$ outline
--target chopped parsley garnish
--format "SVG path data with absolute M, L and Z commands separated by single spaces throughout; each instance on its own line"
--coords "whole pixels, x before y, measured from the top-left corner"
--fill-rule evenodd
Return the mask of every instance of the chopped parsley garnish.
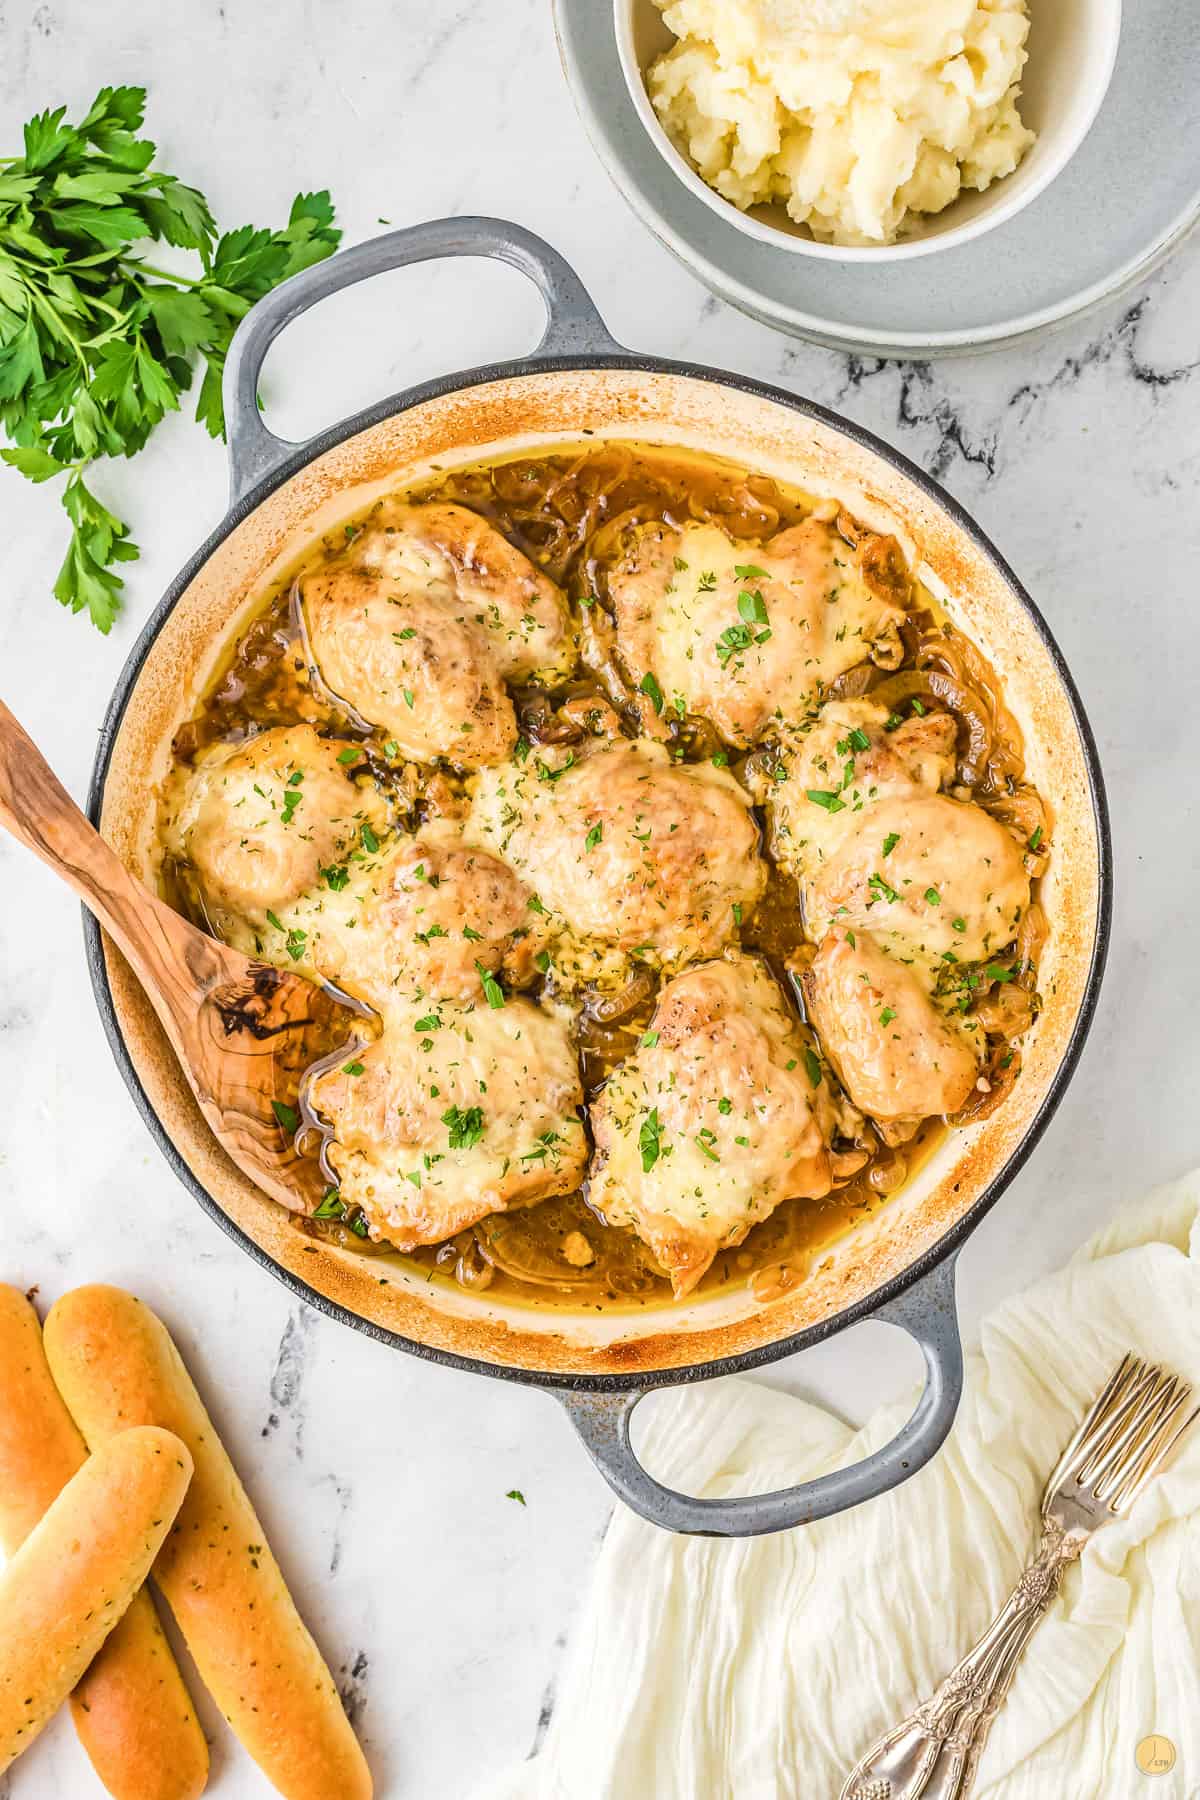
M 1014 972 L 1011 968 L 1007 968 L 997 964 L 988 964 L 985 968 L 985 973 L 991 980 L 1001 983 L 1005 983 L 1014 979 Z
M 871 748 L 869 735 L 861 727 L 856 727 L 850 731 L 846 740 L 850 747 L 859 752 L 865 752 Z
M 744 590 L 738 594 L 738 610 L 740 619 L 747 624 L 765 626 L 769 622 L 767 608 L 761 592 L 757 590 L 752 591 Z
M 410 625 L 401 630 L 393 635 L 400 641 L 405 641 L 410 640 L 416 636 L 416 628 Z
M 695 1137 L 694 1141 L 702 1153 L 710 1160 L 716 1163 L 720 1163 L 720 1157 L 707 1139 L 713 1135 L 702 1132 Z
M 673 559 L 673 567 L 676 572 L 687 572 L 688 564 L 682 557 L 675 555 Z
M 639 1133 L 639 1148 L 641 1155 L 643 1172 L 648 1173 L 659 1159 L 661 1152 L 661 1125 L 657 1108 L 653 1108 L 643 1121 Z
M 369 1227 L 365 1215 L 361 1211 L 347 1221 L 350 1229 L 354 1234 L 363 1239 L 367 1238 L 369 1234 Z
M 897 713 L 891 713 L 885 722 L 883 729 L 887 732 L 892 732 L 899 728 L 903 723 L 903 719 L 901 715 Z
M 1043 828 L 1039 825 L 1030 836 L 1028 840 L 1028 848 L 1032 851 L 1037 851 L 1042 840 L 1043 836 Z
M 318 1219 L 339 1219 L 344 1216 L 346 1209 L 336 1188 L 330 1187 L 312 1216 Z
M 547 910 L 538 896 L 535 894 L 530 896 L 527 902 L 527 909 L 539 915 L 545 915 Z
M 482 934 L 469 926 L 462 927 L 462 934 L 463 938 L 469 941 L 482 941 Z M 430 936 L 434 935 L 432 930 L 426 936 Z
M 914 697 L 912 701 L 912 711 L 916 716 L 921 717 L 925 716 L 927 712 L 927 708 L 920 699 Z
M 941 896 L 939 891 L 935 887 L 931 886 L 925 890 L 924 899 L 931 905 L 941 905 Z
M 303 796 L 299 789 L 298 783 L 303 780 L 303 772 L 298 772 L 291 779 L 285 792 L 281 816 L 281 822 L 285 827 L 291 823 L 296 811 L 302 802 Z
M 414 707 L 414 695 L 412 691 L 406 687 L 402 689 L 402 695 L 407 706 L 411 711 Z
M 523 1506 L 527 1505 L 524 1494 L 519 1490 L 515 1489 L 508 1490 L 505 1497 L 517 1502 Z
M 379 841 L 370 824 L 364 821 L 360 829 L 360 839 L 363 849 L 370 854 L 377 853 L 380 847 Z
M 307 932 L 298 928 L 292 928 L 287 934 L 285 946 L 287 953 L 291 960 L 298 961 L 303 957 L 305 944 L 307 939 Z
M 722 1097 L 718 1102 L 718 1112 L 723 1116 L 728 1116 L 732 1110 L 732 1101 L 727 1097 Z
M 536 967 L 540 972 L 544 973 L 548 972 L 551 966 L 551 960 L 549 952 L 545 950 L 538 951 L 533 959 Z
M 536 767 L 539 778 L 550 783 L 558 781 L 575 764 L 575 756 L 573 751 L 569 751 L 561 768 L 557 769 L 552 769 L 540 759 L 537 762 Z
M 882 854 L 885 858 L 891 854 L 900 840 L 900 834 L 891 831 L 886 837 L 882 846 Z
M 349 881 L 349 871 L 347 865 L 331 865 L 320 870 L 320 874 L 324 883 L 330 891 L 338 892 L 345 889 Z
M 287 1103 L 277 1100 L 272 1100 L 272 1110 L 276 1120 L 283 1130 L 291 1134 L 295 1133 L 298 1129 L 300 1121 L 298 1111 Z
M 961 934 L 965 933 L 967 929 L 965 918 L 957 917 L 952 922 L 952 928 L 957 932 Z
M 656 714 L 661 715 L 664 707 L 664 697 L 660 686 L 653 673 L 647 672 L 642 678 L 639 685 L 640 691 L 651 700 Z
M 753 640 L 753 635 L 749 625 L 742 623 L 728 627 L 720 634 L 716 644 L 717 657 L 723 667 L 727 666 L 732 657 L 749 646 Z
M 476 959 L 475 966 L 488 1006 L 495 1010 L 503 1007 L 505 1003 L 505 996 L 502 988 L 492 972 L 480 961 Z
M 470 1149 L 480 1142 L 484 1134 L 482 1109 L 476 1106 L 464 1110 L 455 1105 L 442 1114 L 442 1122 L 447 1126 L 449 1134 L 449 1148 L 454 1149 Z
M 364 1071 L 364 1066 L 362 1062 L 358 1061 L 353 1061 L 343 1066 L 342 1072 L 350 1076 L 355 1077 L 360 1076 Z
M 648 1030 L 642 1037 L 640 1041 L 640 1047 L 648 1048 L 652 1048 L 657 1046 L 660 1040 L 660 1033 L 656 1030 Z
M 714 754 L 711 759 L 712 765 L 716 767 L 727 767 L 729 760 L 728 751 L 720 750 Z
M 734 925 L 739 928 L 743 922 L 743 909 L 740 902 L 734 902 L 732 905 L 732 914 Z
M 814 1089 L 820 1085 L 823 1074 L 819 1058 L 810 1046 L 805 1048 L 804 1055 L 805 1069 L 811 1084 Z
M 895 1019 L 896 1013 L 894 1009 L 885 1006 L 880 1013 L 880 1024 L 885 1027 Z
M 828 812 L 835 813 L 845 809 L 845 803 L 837 792 L 826 790 L 818 790 L 810 789 L 805 792 L 808 801 L 821 807 Z
M 395 759 L 399 754 L 399 744 L 394 740 L 388 740 L 383 747 L 385 756 L 390 760 Z
M 702 571 L 698 580 L 698 591 L 703 592 L 715 591 L 717 584 L 717 578 L 714 571 Z
M 344 766 L 348 766 L 360 760 L 362 753 L 361 748 L 356 746 L 348 746 L 339 753 L 337 759 L 338 763 Z
M 530 751 L 530 742 L 523 736 L 518 738 L 513 751 L 514 761 L 523 762 L 528 758 Z
M 879 896 L 889 902 L 894 903 L 898 901 L 900 897 L 897 891 L 887 883 L 885 879 L 878 873 L 873 873 L 868 880 L 868 886 Z
M 286 929 L 275 913 L 271 910 L 267 908 L 266 915 L 268 923 L 276 930 L 281 933 L 284 933 Z
M 746 564 L 744 565 L 734 565 L 733 573 L 738 580 L 745 582 L 755 580 L 769 579 L 769 572 L 755 565 Z
M 440 1016 L 435 1012 L 431 1012 L 416 1021 L 413 1028 L 417 1033 L 427 1033 L 441 1028 L 443 1022 Z
M 585 839 L 585 851 L 590 853 L 600 842 L 603 835 L 603 822 L 597 822 L 589 831 Z

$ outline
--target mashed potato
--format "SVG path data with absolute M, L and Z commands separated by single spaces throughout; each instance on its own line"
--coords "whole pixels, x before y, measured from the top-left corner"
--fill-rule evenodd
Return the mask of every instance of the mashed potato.
M 1014 169 L 1035 138 L 1018 117 L 1017 98 L 1029 24 L 1025 0 L 654 0 L 680 42 L 653 63 L 648 82 L 652 103 L 671 138 L 715 190 L 741 209 L 776 201 L 819 239 L 845 246 L 894 242 L 910 213 L 939 213 L 965 188 L 981 190 Z

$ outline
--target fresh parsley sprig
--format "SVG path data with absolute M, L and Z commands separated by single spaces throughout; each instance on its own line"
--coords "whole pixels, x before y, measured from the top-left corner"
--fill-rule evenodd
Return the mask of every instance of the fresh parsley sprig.
M 0 458 L 36 483 L 64 476 L 63 503 L 72 527 L 69 547 L 53 589 L 58 600 L 108 632 L 120 607 L 123 582 L 115 568 L 140 554 L 126 525 L 105 508 L 85 484 L 84 472 L 102 456 L 133 456 L 191 383 L 197 361 L 204 362 L 196 415 L 214 437 L 224 436 L 221 384 L 225 355 L 238 322 L 256 301 L 285 278 L 331 254 L 340 240 L 328 192 L 296 195 L 287 226 L 277 232 L 248 226 L 220 235 L 203 194 L 154 166 L 155 144 L 138 135 L 144 116 L 144 88 L 104 87 L 80 123 L 67 123 L 65 106 L 39 114 L 24 126 L 24 154 L 0 160 L 0 424 L 12 447 L 0 451 Z M 154 240 L 199 253 L 200 272 L 189 276 L 161 270 L 134 250 Z

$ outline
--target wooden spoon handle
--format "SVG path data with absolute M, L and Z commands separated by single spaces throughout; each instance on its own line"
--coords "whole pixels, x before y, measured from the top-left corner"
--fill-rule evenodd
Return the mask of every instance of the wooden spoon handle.
M 136 881 L 71 798 L 7 706 L 0 699 L 0 822 L 74 889 L 116 943 L 147 992 L 173 1040 L 180 1024 L 191 1020 L 208 986 L 221 976 L 220 947 L 189 924 Z

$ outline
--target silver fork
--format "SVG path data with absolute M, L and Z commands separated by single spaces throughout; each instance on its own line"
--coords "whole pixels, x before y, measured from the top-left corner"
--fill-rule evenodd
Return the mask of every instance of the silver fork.
M 1127 1354 L 1069 1443 L 1048 1482 L 1043 1499 L 1041 1547 L 991 1626 L 933 1694 L 900 1724 L 879 1739 L 854 1768 L 841 1789 L 840 1800 L 962 1800 L 971 1787 L 990 1727 L 1008 1690 L 1020 1656 L 1055 1595 L 1065 1566 L 1079 1557 L 1090 1534 L 1126 1512 L 1200 1412 L 1200 1406 L 1183 1416 L 1192 1388 L 1178 1377 Z

